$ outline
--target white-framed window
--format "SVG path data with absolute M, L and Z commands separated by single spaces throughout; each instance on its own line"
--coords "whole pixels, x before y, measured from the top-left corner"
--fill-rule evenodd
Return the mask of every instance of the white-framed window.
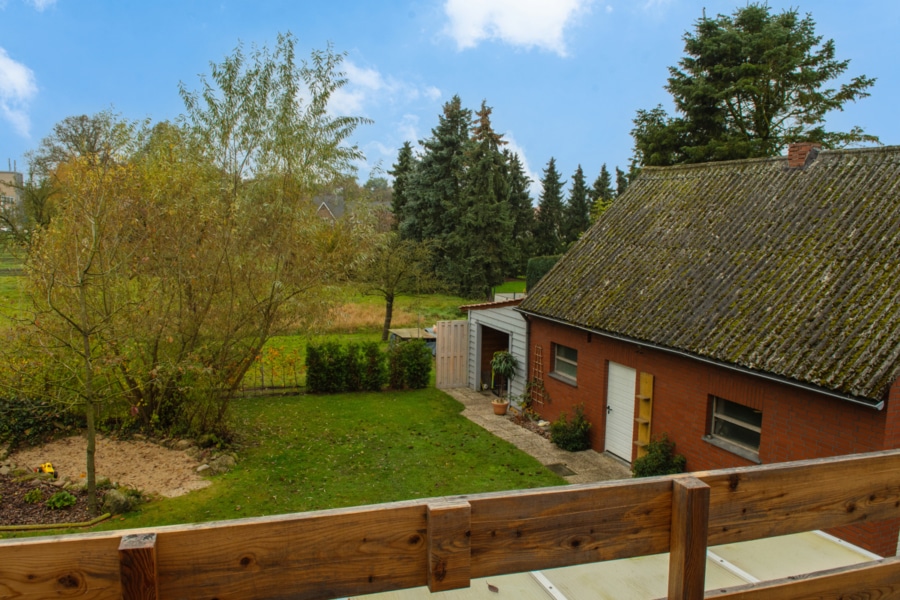
M 760 448 L 762 417 L 762 411 L 714 396 L 712 398 L 713 406 L 710 433 L 712 437 L 734 445 L 757 456 Z
M 553 373 L 574 381 L 577 379 L 577 350 L 572 348 L 557 344 L 554 344 L 554 356 Z

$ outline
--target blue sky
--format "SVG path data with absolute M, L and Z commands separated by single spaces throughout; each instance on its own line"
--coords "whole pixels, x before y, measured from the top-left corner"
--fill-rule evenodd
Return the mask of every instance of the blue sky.
M 198 75 L 233 51 L 238 43 L 274 46 L 277 32 L 291 31 L 298 39 L 298 55 L 331 44 L 346 55 L 344 69 L 350 82 L 332 104 L 336 113 L 367 116 L 376 122 L 359 128 L 353 140 L 364 152 L 367 160 L 359 165 L 361 179 L 390 168 L 403 141 L 427 138 L 444 103 L 457 93 L 465 106 L 476 110 L 484 98 L 493 109 L 493 123 L 522 157 L 531 176 L 537 180 L 551 155 L 567 180 L 581 163 L 590 184 L 602 166 L 626 168 L 633 148 L 629 133 L 636 110 L 662 104 L 671 111 L 670 97 L 664 89 L 668 70 L 683 54 L 683 35 L 702 14 L 732 13 L 744 0 L 465 0 L 203 1 L 0 0 L 0 171 L 13 159 L 24 172 L 25 155 L 64 117 L 112 109 L 131 119 L 174 120 L 183 110 L 177 84 L 199 88 Z M 889 0 L 791 2 L 769 1 L 775 12 L 792 6 L 813 14 L 818 34 L 835 40 L 838 58 L 851 60 L 847 76 L 864 74 L 878 79 L 871 96 L 830 117 L 828 126 L 842 131 L 858 124 L 887 144 L 900 144 L 898 41 L 900 2 Z

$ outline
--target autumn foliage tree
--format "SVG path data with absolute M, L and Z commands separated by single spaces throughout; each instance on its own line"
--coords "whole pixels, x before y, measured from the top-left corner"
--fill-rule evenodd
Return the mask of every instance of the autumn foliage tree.
M 28 249 L 27 272 L 33 308 L 9 336 L 19 358 L 4 376 L 3 386 L 69 403 L 85 411 L 91 431 L 102 408 L 129 426 L 180 434 L 227 433 L 227 412 L 244 376 L 272 334 L 311 325 L 329 306 L 329 286 L 346 278 L 357 258 L 358 239 L 369 234 L 370 223 L 364 219 L 329 222 L 318 217 L 311 201 L 318 190 L 345 175 L 361 153 L 345 141 L 362 119 L 332 116 L 327 110 L 328 98 L 344 83 L 339 67 L 343 56 L 330 50 L 314 51 L 306 61 L 297 61 L 293 36 L 281 35 L 274 50 L 255 49 L 246 56 L 241 46 L 221 63 L 212 65 L 210 79 L 201 78 L 201 91 L 181 90 L 187 111 L 178 123 L 159 123 L 151 129 L 107 113 L 73 120 L 42 145 L 40 166 L 55 190 L 53 218 L 35 234 Z M 93 486 L 93 442 L 87 451 L 89 482 Z M 68 133 L 100 132 L 83 143 Z

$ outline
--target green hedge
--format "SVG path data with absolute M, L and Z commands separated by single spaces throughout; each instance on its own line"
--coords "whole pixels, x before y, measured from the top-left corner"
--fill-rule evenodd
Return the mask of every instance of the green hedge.
M 561 255 L 554 255 L 550 256 L 543 256 L 530 258 L 527 263 L 526 272 L 526 290 L 530 293 L 538 282 L 558 261 Z
M 431 350 L 423 340 L 412 340 L 393 344 L 389 352 L 389 384 L 392 389 L 421 389 L 427 387 L 429 382 L 433 359 Z
M 310 393 L 336 393 L 360 391 L 380 391 L 387 382 L 386 359 L 377 342 L 371 342 L 360 345 L 353 343 L 342 345 L 332 340 L 318 344 L 308 344 L 306 353 L 307 389 Z

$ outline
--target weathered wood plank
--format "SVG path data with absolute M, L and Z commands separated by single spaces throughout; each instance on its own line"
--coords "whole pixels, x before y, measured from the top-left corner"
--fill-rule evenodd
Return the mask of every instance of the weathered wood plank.
M 120 565 L 120 575 L 122 590 L 122 596 L 124 600 L 155 600 L 159 599 L 158 586 L 158 577 L 156 559 L 156 533 L 123 536 L 118 549 Z
M 76 536 L 53 536 L 33 538 L 25 540 L 0 540 L 0 599 L 33 600 L 60 597 L 76 597 L 102 600 L 122 598 L 117 550 L 121 533 L 91 538 Z
M 887 559 L 794 577 L 708 592 L 704 598 L 723 600 L 838 600 L 859 599 L 900 600 L 900 558 L 895 557 Z
M 322 599 L 351 596 L 427 585 L 426 503 L 405 505 L 386 505 L 293 516 L 282 520 L 252 520 L 222 523 L 209 527 L 160 532 L 158 539 L 158 563 L 161 597 L 202 599 L 225 598 L 257 599 L 268 598 Z
M 509 493 L 501 496 L 481 496 L 468 498 L 472 508 L 472 577 L 477 578 L 501 574 L 564 566 L 664 552 L 668 550 L 671 521 L 672 480 L 664 478 L 650 478 L 640 481 L 624 481 Z
M 471 508 L 468 502 L 458 501 L 441 503 L 429 504 L 427 513 L 428 571 L 428 588 L 433 592 L 469 587 L 471 574 L 470 530 Z
M 833 527 L 867 521 L 878 521 L 900 516 L 900 455 L 895 450 L 875 453 L 725 470 L 692 474 L 710 486 L 710 504 L 709 545 L 715 545 Z
M 707 525 L 709 513 L 709 486 L 696 478 L 688 477 L 673 480 L 673 499 L 668 586 L 668 599 L 673 600 L 698 600 L 703 598 L 705 587 Z

